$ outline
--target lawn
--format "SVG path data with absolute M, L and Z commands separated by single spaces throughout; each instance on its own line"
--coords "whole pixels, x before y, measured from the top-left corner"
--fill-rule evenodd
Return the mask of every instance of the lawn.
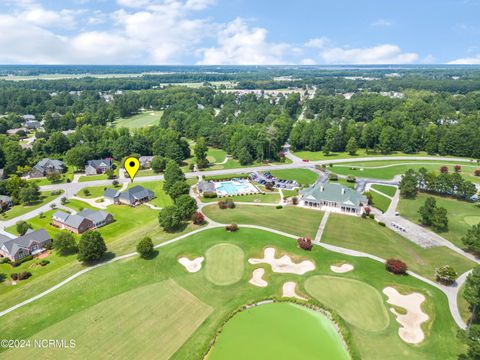
M 94 187 L 86 187 L 79 191 L 76 195 L 77 196 L 81 198 L 88 198 L 86 199 L 102 197 L 105 191 L 105 189 L 110 187 L 113 188 L 113 186 L 96 186 Z M 89 196 L 85 195 L 85 191 L 89 191 Z M 120 186 L 119 185 L 116 189 L 120 190 Z
M 434 197 L 438 206 L 447 209 L 448 225 L 448 231 L 440 233 L 441 236 L 447 239 L 459 247 L 464 247 L 461 239 L 472 225 L 476 223 L 480 223 L 480 208 L 475 206 L 475 204 L 450 198 L 421 193 L 414 199 L 407 199 L 401 198 L 397 209 L 402 216 L 416 223 L 419 223 L 419 216 L 418 211 L 428 197 Z
M 319 312 L 295 304 L 283 303 L 268 304 L 252 308 L 237 314 L 227 323 L 208 357 L 209 360 L 220 360 L 227 359 L 232 360 L 255 359 L 311 359 L 322 358 L 332 360 L 346 360 L 350 358 L 332 322 Z
M 278 192 L 272 192 L 270 193 L 266 193 L 264 194 L 260 193 L 251 195 L 247 195 L 228 197 L 236 202 L 241 202 L 264 203 L 280 203 L 280 196 Z M 221 200 L 225 200 L 227 198 L 205 198 L 201 197 L 201 201 L 207 203 L 213 202 L 217 202 Z
M 371 191 L 370 194 L 372 195 L 373 199 L 372 198 L 373 203 L 372 205 L 376 208 L 380 210 L 384 213 L 387 211 L 390 205 L 391 201 L 391 199 L 374 191 Z
M 226 243 L 222 243 L 214 246 L 207 250 L 205 258 L 206 258 L 206 264 L 205 275 L 208 281 L 216 285 L 222 286 L 231 285 L 241 280 L 244 273 L 244 251 L 238 246 Z
M 287 180 L 296 181 L 300 184 L 305 185 L 309 185 L 315 183 L 319 176 L 318 174 L 310 170 L 306 169 L 288 169 L 286 170 L 277 170 L 271 171 L 271 174 L 279 179 Z
M 308 236 L 314 239 L 320 223 L 323 216 L 323 212 L 302 208 L 287 206 L 281 209 L 277 209 L 273 206 L 237 205 L 235 209 L 221 209 L 215 204 L 202 208 L 205 215 L 215 221 L 226 224 L 232 223 L 243 224 L 257 225 L 271 228 L 295 235 L 300 236 Z
M 164 192 L 163 187 L 164 181 L 152 181 L 146 182 L 140 184 L 136 183 L 129 184 L 129 188 L 139 185 L 154 192 L 156 197 L 152 200 L 148 203 L 157 207 L 162 208 L 173 204 L 173 202 L 169 195 Z
M 124 127 L 132 129 L 133 128 L 140 128 L 155 125 L 159 125 L 159 122 L 163 114 L 163 111 L 145 111 L 130 117 L 117 119 L 113 124 L 117 127 Z
M 41 196 L 39 202 L 33 205 L 28 206 L 24 205 L 16 205 L 4 213 L 0 214 L 0 220 L 7 220 L 12 219 L 27 213 L 36 209 L 48 203 L 62 195 L 60 194 L 54 195 L 50 192 L 41 192 Z
M 445 247 L 439 247 L 428 249 L 424 249 L 404 238 L 388 228 L 380 226 L 373 220 L 335 214 L 331 214 L 329 218 L 322 238 L 322 242 L 375 255 L 384 259 L 392 258 L 397 258 L 407 263 L 409 269 L 421 275 L 433 280 L 435 279 L 435 269 L 439 267 L 447 264 L 455 268 L 458 273 L 461 274 L 475 266 L 475 263 Z
M 385 353 L 391 359 L 455 359 L 463 348 L 457 335 L 457 330 L 449 312 L 446 297 L 438 290 L 412 277 L 393 276 L 385 271 L 383 264 L 365 258 L 353 257 L 328 251 L 318 246 L 309 252 L 299 249 L 295 241 L 269 232 L 244 228 L 232 234 L 220 228 L 206 230 L 164 247 L 151 259 L 145 260 L 136 256 L 95 269 L 43 297 L 0 318 L 2 337 L 9 339 L 25 339 L 56 338 L 77 340 L 75 349 L 63 350 L 62 356 L 82 358 L 108 353 L 114 358 L 140 355 L 145 358 L 199 359 L 203 357 L 220 326 L 233 311 L 244 305 L 273 296 L 280 296 L 282 285 L 287 281 L 298 282 L 298 293 L 307 295 L 304 284 L 311 277 L 332 275 L 329 266 L 343 261 L 354 265 L 356 270 L 338 277 L 358 280 L 380 293 L 385 286 L 393 286 L 403 291 L 420 292 L 427 298 L 425 310 L 432 320 L 427 323 L 425 341 L 417 346 L 406 345 L 398 336 L 399 325 L 389 312 L 389 326 L 381 331 L 367 331 L 342 320 L 341 327 L 350 332 L 353 344 L 362 359 L 385 359 Z M 227 243 L 241 248 L 244 254 L 244 270 L 240 281 L 228 286 L 217 286 L 206 279 L 204 266 L 198 273 L 188 273 L 176 260 L 181 256 L 204 256 L 214 246 Z M 274 247 L 282 254 L 287 254 L 297 261 L 310 259 L 317 265 L 316 269 L 304 275 L 274 273 L 266 265 L 264 279 L 268 281 L 268 287 L 260 288 L 247 283 L 255 267 L 247 262 L 249 257 L 260 257 L 266 246 Z M 314 332 L 318 344 L 312 344 L 310 335 L 305 333 L 305 329 L 312 329 L 310 322 L 299 313 L 291 316 L 285 313 L 285 319 L 281 314 L 272 317 L 281 321 L 278 325 L 264 320 L 267 327 L 256 340 L 268 345 L 269 335 L 287 328 L 308 341 L 293 341 L 290 336 L 283 338 L 281 345 L 287 347 L 320 346 L 323 342 L 330 345 L 335 332 L 327 339 L 322 331 Z M 36 350 L 14 349 L 5 352 L 7 358 L 59 357 L 60 351 L 49 349 Z M 351 283 L 338 281 L 338 293 L 348 294 Z M 302 328 L 298 330 L 284 324 L 293 324 Z M 237 335 L 243 338 L 249 333 L 242 332 Z M 337 311 L 337 303 L 333 303 L 332 310 Z M 347 300 L 339 299 L 338 306 Z M 2 309 L 9 305 L 0 302 Z M 270 349 L 274 355 L 277 349 Z
M 221 149 L 211 148 L 209 148 L 207 154 L 207 160 L 211 163 L 220 163 L 224 161 L 227 155 L 225 151 Z
M 218 175 L 204 176 L 204 180 L 206 181 L 213 180 L 220 180 L 238 178 L 248 178 L 249 176 L 248 172 L 244 172 L 246 173 L 236 173 L 230 174 Z
M 391 197 L 395 196 L 397 189 L 396 187 L 387 185 L 378 184 L 375 184 L 371 185 L 371 187 L 376 190 L 382 192 L 382 193 Z
M 357 177 L 369 178 L 387 180 L 393 179 L 395 175 L 399 175 L 403 174 L 409 169 L 413 169 L 417 170 L 423 167 L 430 171 L 439 172 L 440 167 L 444 165 L 449 167 L 450 171 L 453 171 L 455 163 L 454 162 L 424 161 L 424 160 L 416 162 L 412 160 L 406 161 L 394 161 L 392 158 L 392 161 L 374 161 L 353 163 L 335 164 L 329 168 L 329 170 L 340 175 L 351 175 Z M 462 168 L 461 175 L 466 179 L 473 182 L 480 182 L 479 178 L 473 175 L 474 170 L 479 168 L 479 166 L 461 164 Z

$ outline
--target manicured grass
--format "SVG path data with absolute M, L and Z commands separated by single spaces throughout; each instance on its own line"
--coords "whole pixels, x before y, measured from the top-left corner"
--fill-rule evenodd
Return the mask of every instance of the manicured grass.
M 457 299 L 459 308 L 460 314 L 463 320 L 467 323 L 470 321 L 472 314 L 469 303 L 467 302 L 463 296 L 465 288 L 465 284 L 462 284 L 462 285 L 458 293 Z
M 333 172 L 342 175 L 351 175 L 357 177 L 380 179 L 387 180 L 394 178 L 394 176 L 403 174 L 409 169 L 413 169 L 417 170 L 423 167 L 430 171 L 439 172 L 440 167 L 444 165 L 449 167 L 450 171 L 453 171 L 455 162 L 437 161 L 427 161 L 421 160 L 417 162 L 413 160 L 403 161 L 395 161 L 393 158 L 392 161 L 375 161 L 352 163 L 336 164 L 328 169 Z M 477 166 L 460 163 L 462 167 L 461 175 L 468 180 L 475 182 L 480 182 L 480 178 L 473 176 L 473 171 L 479 167 Z
M 222 286 L 231 285 L 239 281 L 243 277 L 244 269 L 244 251 L 239 247 L 231 244 L 223 243 L 212 247 L 206 251 L 206 266 L 205 275 L 208 281 L 209 281 L 216 285 Z
M 277 209 L 272 206 L 237 205 L 235 209 L 221 209 L 216 205 L 213 204 L 202 209 L 205 215 L 215 221 L 226 224 L 233 223 L 258 225 L 268 227 L 291 234 L 301 236 L 307 236 L 314 238 L 321 220 L 323 216 L 323 212 L 290 206 L 287 206 L 281 209 Z
M 317 359 L 321 353 L 321 358 L 335 360 L 346 359 L 350 358 L 332 322 L 319 312 L 297 305 L 285 303 L 274 303 L 251 308 L 236 315 L 227 323 L 208 357 L 209 360 L 273 359 Z
M 448 225 L 448 231 L 440 233 L 441 236 L 447 239 L 456 245 L 462 248 L 463 246 L 461 239 L 466 233 L 476 218 L 480 217 L 480 208 L 476 207 L 474 203 L 456 200 L 451 198 L 443 197 L 420 193 L 415 199 L 407 199 L 401 198 L 398 208 L 399 213 L 406 218 L 416 223 L 419 223 L 419 216 L 418 211 L 420 207 L 424 205 L 425 201 L 428 197 L 434 197 L 438 206 L 447 209 Z
M 361 281 L 334 276 L 313 276 L 305 281 L 305 288 L 309 294 L 324 304 L 331 308 L 335 308 L 341 317 L 353 325 L 361 329 L 369 331 L 380 331 L 386 328 L 389 323 L 389 317 L 381 295 L 375 288 Z
M 356 182 L 349 182 L 345 179 L 341 178 L 338 178 L 338 180 L 329 180 L 330 183 L 338 183 L 348 187 L 352 189 L 355 189 L 356 185 Z
M 159 122 L 163 114 L 163 111 L 145 111 L 130 117 L 117 119 L 114 123 L 115 127 L 138 128 L 147 127 L 145 126 L 159 125 Z
M 282 190 L 284 198 L 286 199 L 291 197 L 298 196 L 298 190 Z
M 457 329 L 450 315 L 446 298 L 439 290 L 409 276 L 394 276 L 384 270 L 384 265 L 366 258 L 354 257 L 328 251 L 318 246 L 309 252 L 299 249 L 295 240 L 260 230 L 243 228 L 234 233 L 227 232 L 222 228 L 206 230 L 161 248 L 153 259 L 145 260 L 136 256 L 109 264 L 82 275 L 49 294 L 0 318 L 2 336 L 9 339 L 39 338 L 39 336 L 56 336 L 55 331 L 63 331 L 58 337 L 65 339 L 80 337 L 86 341 L 77 341 L 77 350 L 66 350 L 61 353 L 64 359 L 68 351 L 83 351 L 86 347 L 94 353 L 97 348 L 102 349 L 107 345 L 114 346 L 109 351 L 116 354 L 117 348 L 131 343 L 134 350 L 141 341 L 146 351 L 155 347 L 156 354 L 143 358 L 161 358 L 163 352 L 154 346 L 160 346 L 167 339 L 171 339 L 170 328 L 175 329 L 172 333 L 185 341 L 170 358 L 175 359 L 198 359 L 202 358 L 223 321 L 235 310 L 244 305 L 274 296 L 281 296 L 282 283 L 293 280 L 298 283 L 298 293 L 305 295 L 304 282 L 309 276 L 332 275 L 329 266 L 341 262 L 354 264 L 355 270 L 340 277 L 362 281 L 381 292 L 384 287 L 393 286 L 405 292 L 420 292 L 426 296 L 424 311 L 433 319 L 426 324 L 426 340 L 417 347 L 404 343 L 398 336 L 399 325 L 389 312 L 390 324 L 385 330 L 378 332 L 367 331 L 345 323 L 360 357 L 366 359 L 385 359 L 385 353 L 391 359 L 432 359 L 454 359 L 464 350 L 457 335 Z M 205 267 L 196 273 L 188 273 L 178 262 L 178 257 L 188 254 L 203 257 L 210 248 L 223 243 L 235 245 L 243 249 L 245 270 L 241 280 L 233 285 L 222 287 L 210 283 L 205 276 Z M 287 254 L 295 260 L 310 259 L 317 265 L 316 269 L 303 276 L 299 275 L 273 273 L 266 265 L 264 278 L 270 283 L 264 288 L 255 287 L 248 283 L 252 270 L 258 267 L 247 263 L 248 258 L 261 256 L 265 247 L 274 247 L 282 254 Z M 191 333 L 194 322 L 198 322 L 198 300 L 213 309 L 195 332 Z M 167 331 L 162 324 L 164 318 L 169 323 L 171 314 L 179 314 L 184 325 L 179 328 L 172 324 Z M 183 290 L 173 291 L 153 288 L 171 278 Z M 284 323 L 311 329 L 306 320 L 296 321 L 301 315 L 297 314 L 293 320 L 286 319 Z M 16 357 L 31 358 L 22 349 L 8 350 L 8 358 Z M 172 307 L 163 300 L 171 295 L 178 297 Z M 317 342 L 327 341 L 321 332 L 313 332 Z M 193 303 L 183 296 L 183 291 L 187 291 L 197 299 Z M 310 331 L 300 331 L 298 336 L 310 338 Z M 57 350 L 50 350 L 44 357 L 56 357 Z M 11 306 L 11 302 L 0 301 L 0 309 Z M 265 336 L 254 341 L 268 340 L 268 333 L 263 332 Z M 311 342 L 295 341 L 301 347 Z M 183 301 L 188 305 L 193 309 L 183 307 Z M 140 320 L 131 315 L 136 312 Z M 105 323 L 111 325 L 103 331 Z M 276 349 L 270 349 L 272 353 L 276 354 Z M 25 286 L 22 290 L 32 291 Z M 283 317 L 275 316 L 280 322 Z M 184 316 L 189 319 L 184 324 Z M 15 303 L 22 300 L 16 297 Z M 112 334 L 113 328 L 118 333 Z
M 209 315 L 213 309 L 171 280 L 166 280 L 134 289 L 112 297 L 84 310 L 37 333 L 34 338 L 51 339 L 59 339 L 64 338 L 64 334 L 68 333 L 69 338 L 76 341 L 75 349 L 70 350 L 60 349 L 39 349 L 32 347 L 25 351 L 8 351 L 4 354 L 11 359 L 22 359 L 40 356 L 52 359 L 64 359 L 68 352 L 68 357 L 83 358 L 103 358 L 107 352 L 111 358 L 158 358 L 167 359 L 172 356 L 195 331 Z
M 246 165 L 241 165 L 239 161 L 238 160 L 233 158 L 229 158 L 227 162 L 224 164 L 217 164 L 213 165 L 206 169 L 207 170 L 214 170 L 231 169 L 235 169 L 248 168 L 256 166 L 264 166 L 268 164 L 274 165 L 283 164 L 288 164 L 292 162 L 290 159 L 286 158 L 284 162 L 273 161 L 268 163 L 264 163 L 256 161 L 250 164 Z
M 154 192 L 156 197 L 148 203 L 158 207 L 162 208 L 173 204 L 173 202 L 169 195 L 164 192 L 163 187 L 164 181 L 149 181 L 151 182 L 137 183 L 129 184 L 129 188 L 139 185 Z
M 296 181 L 300 184 L 304 185 L 308 185 L 313 184 L 317 180 L 319 175 L 311 170 L 305 169 L 289 169 L 285 170 L 277 170 L 271 171 L 272 175 L 279 179 Z
M 397 188 L 393 186 L 378 184 L 374 184 L 370 186 L 372 187 L 372 188 L 385 194 L 391 197 L 395 196 L 395 194 L 397 190 Z
M 220 163 L 224 161 L 226 157 L 226 153 L 224 150 L 220 149 L 213 148 L 209 148 L 207 154 L 207 160 L 211 163 Z
M 370 192 L 373 198 L 373 206 L 378 209 L 385 213 L 390 205 L 391 201 L 392 200 L 387 197 L 382 195 L 374 191 Z
M 376 221 L 369 219 L 363 219 L 358 217 L 344 216 L 336 214 L 331 214 L 329 218 L 321 241 L 324 242 L 346 248 L 360 251 L 375 255 L 384 259 L 392 258 L 397 258 L 407 263 L 409 269 L 430 279 L 435 280 L 435 269 L 439 267 L 447 264 L 455 268 L 457 272 L 461 274 L 475 266 L 475 263 L 445 247 L 439 247 L 428 249 L 424 249 L 411 242 L 389 229 L 378 225 Z
M 280 196 L 278 192 L 273 192 L 271 193 L 267 193 L 263 194 L 261 193 L 250 195 L 227 197 L 237 202 L 241 202 L 264 203 L 280 203 Z M 217 202 L 221 200 L 226 200 L 227 198 L 209 198 L 205 198 L 201 197 L 202 202 L 210 203 L 211 202 Z
M 29 206 L 23 205 L 16 205 L 4 213 L 0 214 L 0 220 L 7 220 L 12 219 L 27 213 L 36 209 L 48 203 L 53 200 L 62 195 L 62 194 L 53 195 L 49 192 L 41 192 L 41 200 L 37 203 L 33 205 Z
M 87 187 L 77 192 L 76 196 L 77 196 L 81 198 L 95 198 L 102 197 L 104 193 L 106 188 L 115 188 L 112 186 L 98 186 L 94 187 Z M 86 190 L 90 193 L 87 197 L 84 192 Z M 122 186 L 118 186 L 116 189 L 120 190 Z

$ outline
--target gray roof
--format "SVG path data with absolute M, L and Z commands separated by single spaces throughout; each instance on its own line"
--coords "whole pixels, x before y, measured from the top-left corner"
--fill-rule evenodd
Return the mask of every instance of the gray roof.
M 198 183 L 197 187 L 200 192 L 206 192 L 208 193 L 213 192 L 211 193 L 216 192 L 215 186 L 213 182 L 209 181 L 202 181 Z
M 12 197 L 11 197 L 4 195 L 0 195 L 0 202 L 8 203 L 12 201 Z
M 368 200 L 365 196 L 355 190 L 341 184 L 335 183 L 326 183 L 324 184 L 317 184 L 301 191 L 302 199 L 319 202 L 320 201 L 331 201 L 342 205 L 351 206 L 358 206 L 361 204 L 366 204 Z
M 101 159 L 97 160 L 90 160 L 87 162 L 87 166 L 91 166 L 96 169 L 105 167 L 110 168 L 112 167 L 112 159 Z
M 78 213 L 78 215 L 88 219 L 95 223 L 96 224 L 102 222 L 104 222 L 110 214 L 104 211 L 100 210 L 96 211 L 89 209 L 85 209 Z
M 113 199 L 118 197 L 119 195 L 119 191 L 115 190 L 116 189 L 107 188 L 105 191 L 103 196 L 106 198 L 111 198 Z
M 143 187 L 138 185 L 134 187 L 129 189 L 128 189 L 120 194 L 120 199 L 125 200 L 132 204 L 133 203 L 138 200 L 140 200 L 146 198 L 154 197 L 154 193 L 151 190 L 143 188 Z
M 72 215 L 62 211 L 57 211 L 53 216 L 54 219 L 63 223 L 73 228 L 78 228 L 85 219 L 85 217 L 76 214 Z
M 37 242 L 43 244 L 51 240 L 51 238 L 48 234 L 44 229 L 40 229 L 35 231 L 29 231 L 24 235 L 20 237 L 13 239 L 9 239 L 6 241 L 2 241 L 0 238 L 0 245 L 4 245 L 12 257 L 22 248 L 26 248 L 30 247 L 33 242 Z
M 153 156 L 141 156 L 139 159 L 140 164 L 143 165 L 147 162 L 151 162 L 153 160 Z
M 42 171 L 48 168 L 53 168 L 60 171 L 63 171 L 64 167 L 64 163 L 62 161 L 54 159 L 52 159 L 46 158 L 41 160 L 33 167 L 35 168 L 41 171 Z

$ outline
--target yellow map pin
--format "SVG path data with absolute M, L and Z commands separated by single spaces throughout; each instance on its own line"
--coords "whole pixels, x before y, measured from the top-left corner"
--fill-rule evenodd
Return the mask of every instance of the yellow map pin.
M 124 167 L 132 181 L 133 183 L 134 178 L 138 171 L 140 167 L 140 163 L 138 159 L 134 157 L 130 157 L 126 159 L 124 163 Z

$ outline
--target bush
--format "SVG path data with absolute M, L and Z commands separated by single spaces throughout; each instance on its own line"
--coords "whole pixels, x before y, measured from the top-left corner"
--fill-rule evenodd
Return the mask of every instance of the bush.
M 54 196 L 62 194 L 62 190 L 55 190 L 50 193 L 53 197 Z
M 21 280 L 25 280 L 32 276 L 32 274 L 31 273 L 27 271 L 23 271 L 23 272 L 18 273 L 18 279 Z
M 461 167 L 462 169 L 461 165 L 455 165 L 454 167 L 454 171 L 457 173 L 461 172 Z
M 439 268 L 435 270 L 435 276 L 437 281 L 445 285 L 450 285 L 454 283 L 458 276 L 457 272 L 455 271 L 453 267 L 447 265 Z
M 229 232 L 235 232 L 239 230 L 239 228 L 237 224 L 233 223 L 229 225 L 226 225 L 225 230 Z
M 224 200 L 220 200 L 218 203 L 218 205 L 220 209 L 231 209 L 235 208 L 235 204 L 233 200 L 231 199 L 228 199 Z
M 91 192 L 87 189 L 86 188 L 82 190 L 82 193 L 85 194 L 83 195 L 87 197 L 91 195 Z
M 44 259 L 39 262 L 39 263 L 42 267 L 47 265 L 51 262 L 48 260 Z
M 299 202 L 298 197 L 294 196 L 293 198 L 292 196 L 292 204 L 294 205 L 298 205 Z
M 338 181 L 338 175 L 336 174 L 330 173 L 329 176 L 329 180 L 332 181 Z
M 474 172 L 474 175 L 478 177 L 480 177 L 480 169 L 476 169 Z
M 276 209 L 283 209 L 283 206 L 282 205 L 278 205 L 277 204 Z
M 376 216 L 372 213 L 368 214 L 368 216 L 370 219 L 374 219 L 375 217 Z
M 23 258 L 13 262 L 11 262 L 11 266 L 14 267 L 16 267 L 25 262 L 29 261 L 33 259 L 33 256 L 31 255 L 29 256 L 27 256 Z
M 448 167 L 446 166 L 441 166 L 440 168 L 440 172 L 443 173 L 448 173 Z
M 150 237 L 145 237 L 139 241 L 136 247 L 137 252 L 139 253 L 142 258 L 148 258 L 153 253 L 154 247 L 153 243 Z
M 203 225 L 205 223 L 205 219 L 204 215 L 200 212 L 197 212 L 192 215 L 192 220 L 193 224 L 198 225 Z
M 208 192 L 204 192 L 203 195 L 204 198 L 216 198 L 217 196 L 217 194 L 216 193 Z
M 118 180 L 114 180 L 113 179 L 112 184 L 114 187 L 118 187 L 119 185 L 119 181 Z
M 398 275 L 404 275 L 406 274 L 408 269 L 406 264 L 403 261 L 396 259 L 391 258 L 386 261 L 386 267 L 387 271 L 391 272 Z
M 301 248 L 307 251 L 311 251 L 312 247 L 313 249 L 313 244 L 310 238 L 306 237 L 301 237 L 303 238 L 298 238 L 297 242 L 300 247 Z
M 61 204 L 64 205 L 68 202 L 67 198 L 66 197 L 62 197 L 61 200 Z
M 16 229 L 19 234 L 23 236 L 28 230 L 32 228 L 30 224 L 25 221 L 21 220 L 16 223 Z
M 11 261 L 7 258 L 5 257 L 1 257 L 3 258 L 0 258 L 0 264 L 4 264 L 9 262 Z
M 356 178 L 354 176 L 350 175 L 347 177 L 347 182 L 351 183 L 355 183 L 356 182 Z
M 379 225 L 383 227 L 386 227 L 386 224 L 383 222 L 378 222 L 378 226 Z
M 18 274 L 17 273 L 13 273 L 10 275 L 12 279 L 13 280 L 15 281 L 18 280 Z

